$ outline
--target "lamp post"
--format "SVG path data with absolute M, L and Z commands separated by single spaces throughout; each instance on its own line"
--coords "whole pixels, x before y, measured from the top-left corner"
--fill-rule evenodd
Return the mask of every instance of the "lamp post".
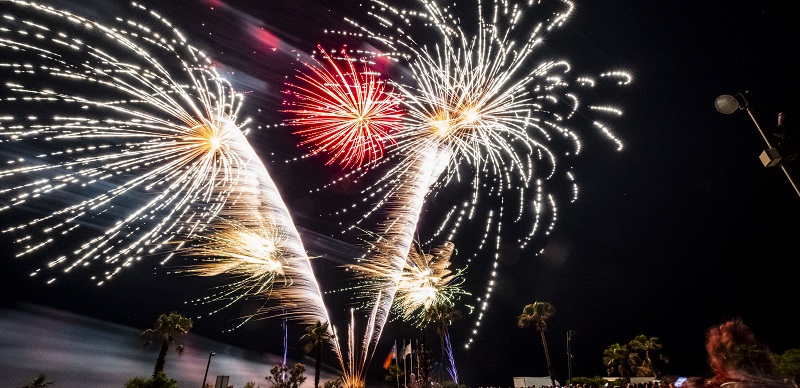
M 201 388 L 205 388 L 206 384 L 206 380 L 210 364 L 211 359 L 215 354 L 216 353 L 212 351 L 209 355 L 204 377 L 203 381 L 202 386 Z
M 768 147 L 759 157 L 765 167 L 780 166 L 786 176 L 798 195 L 800 197 L 800 190 L 792 175 L 785 165 L 779 152 L 773 145 L 762 129 L 749 107 L 749 103 L 745 95 L 747 92 L 739 93 L 735 96 L 729 95 L 720 95 L 715 101 L 715 107 L 720 113 L 727 114 L 731 114 L 738 110 L 745 110 L 755 125 Z
M 572 382 L 572 363 L 571 342 L 572 337 L 575 333 L 576 332 L 572 330 L 567 330 L 567 345 L 568 367 L 568 386 L 571 386 Z

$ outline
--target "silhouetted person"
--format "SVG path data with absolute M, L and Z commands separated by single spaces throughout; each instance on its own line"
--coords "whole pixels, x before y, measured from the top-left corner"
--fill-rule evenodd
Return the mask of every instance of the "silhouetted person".
M 705 381 L 697 386 L 708 388 L 754 388 L 759 387 L 766 388 L 793 387 L 793 385 L 787 384 L 775 377 L 774 355 L 768 347 L 757 340 L 752 331 L 740 318 L 735 318 L 710 329 L 706 332 L 706 349 L 714 376 Z

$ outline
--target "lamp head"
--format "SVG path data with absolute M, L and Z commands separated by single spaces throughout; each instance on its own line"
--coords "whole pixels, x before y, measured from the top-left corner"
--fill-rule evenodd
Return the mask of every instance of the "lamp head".
M 718 112 L 725 114 L 731 114 L 737 110 L 742 108 L 738 99 L 734 96 L 725 94 L 720 96 L 716 98 L 715 103 L 715 107 Z

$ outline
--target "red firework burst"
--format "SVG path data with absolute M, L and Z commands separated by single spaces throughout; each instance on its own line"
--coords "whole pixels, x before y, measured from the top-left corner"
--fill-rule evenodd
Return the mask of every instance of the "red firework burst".
M 325 165 L 337 162 L 345 167 L 355 167 L 370 163 L 383 155 L 385 145 L 395 143 L 392 134 L 401 127 L 402 111 L 400 107 L 401 99 L 386 82 L 380 79 L 380 75 L 364 65 L 360 72 L 352 60 L 342 48 L 340 58 L 334 58 L 318 45 L 325 62 L 316 60 L 312 63 L 303 63 L 308 72 L 298 71 L 297 84 L 287 83 L 287 93 L 294 98 L 291 102 L 284 102 L 289 108 L 283 111 L 293 115 L 286 124 L 303 128 L 292 132 L 304 138 L 298 146 L 309 146 L 312 154 L 325 153 L 331 156 Z M 345 66 L 340 67 L 336 62 L 345 62 Z

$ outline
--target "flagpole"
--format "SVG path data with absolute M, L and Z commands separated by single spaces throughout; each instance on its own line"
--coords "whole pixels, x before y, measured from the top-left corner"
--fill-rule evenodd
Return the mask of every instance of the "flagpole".
M 414 369 L 414 355 L 413 346 L 412 348 L 412 352 L 411 359 L 412 359 L 411 366 L 411 374 L 414 375 L 413 371 Z M 417 341 L 417 354 L 418 352 L 418 339 Z M 412 383 L 416 383 L 416 381 L 412 381 Z M 415 378 L 416 380 L 416 376 L 415 374 Z M 419 369 L 419 366 L 418 367 Z
M 407 364 L 405 360 L 406 359 L 405 348 L 406 350 L 405 339 L 403 339 L 403 348 L 404 372 L 404 387 L 406 388 L 408 387 L 407 382 Z
M 395 360 L 395 365 L 397 368 L 398 373 L 399 371 L 399 363 L 398 358 L 396 353 Z M 397 384 L 397 388 L 400 388 L 399 381 L 399 376 L 396 375 Z M 396 340 L 395 338 L 394 344 L 395 350 L 396 348 Z

